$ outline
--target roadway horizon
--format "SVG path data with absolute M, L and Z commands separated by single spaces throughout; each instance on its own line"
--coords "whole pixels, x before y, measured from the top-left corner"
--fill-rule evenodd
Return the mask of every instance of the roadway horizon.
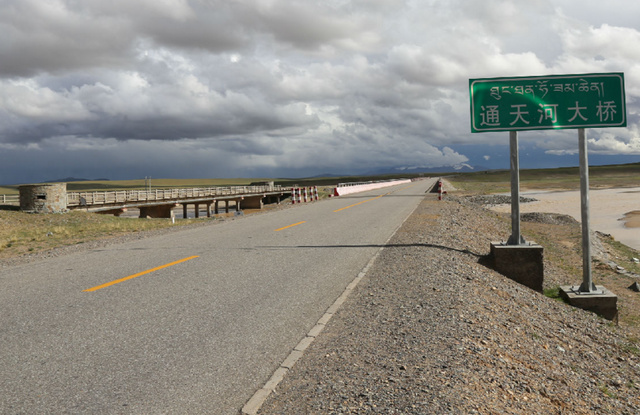
M 405 169 L 396 171 L 387 169 L 376 172 L 345 174 L 327 173 L 310 176 L 251 176 L 207 177 L 203 175 L 199 177 L 161 177 L 145 176 L 137 178 L 113 178 L 103 177 L 94 179 L 82 177 L 75 177 L 71 176 L 34 182 L 0 183 L 0 186 L 9 187 L 32 183 L 87 182 L 108 182 L 139 181 L 149 177 L 153 185 L 153 180 L 176 180 L 180 181 L 199 180 L 274 180 L 278 181 L 305 180 L 332 178 L 345 178 L 354 177 L 358 178 L 394 175 L 407 175 L 411 176 L 423 174 L 428 175 L 485 172 L 497 172 L 511 169 L 508 165 L 500 168 L 475 167 L 474 169 L 447 169 L 443 170 L 435 169 Z M 589 167 L 600 167 L 634 165 L 640 163 L 640 157 L 630 157 L 621 158 L 620 162 L 613 162 L 607 159 L 602 159 L 589 155 Z M 579 161 L 575 154 L 575 161 L 551 166 L 532 166 L 526 163 L 520 163 L 520 171 L 531 170 L 547 170 L 571 168 L 579 168 Z

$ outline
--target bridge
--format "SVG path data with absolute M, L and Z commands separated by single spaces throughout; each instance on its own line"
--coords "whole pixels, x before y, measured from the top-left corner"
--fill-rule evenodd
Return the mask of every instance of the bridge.
M 291 194 L 291 190 L 271 183 L 263 185 L 196 188 L 132 190 L 91 192 L 66 192 L 66 183 L 27 185 L 20 186 L 20 207 L 22 211 L 37 212 L 62 212 L 70 210 L 82 210 L 119 216 L 129 208 L 140 209 L 140 217 L 163 218 L 172 218 L 174 207 L 182 205 L 184 218 L 186 218 L 189 204 L 195 206 L 195 217 L 199 217 L 201 204 L 206 206 L 207 217 L 220 213 L 221 208 L 220 203 L 224 203 L 224 211 L 228 214 L 231 206 L 237 211 L 243 209 L 261 209 L 265 203 L 278 203 Z
M 75 210 L 108 214 L 119 216 L 129 209 L 139 209 L 141 218 L 174 218 L 174 208 L 182 204 L 184 218 L 187 218 L 188 206 L 193 204 L 196 219 L 200 216 L 201 205 L 205 205 L 207 218 L 220 213 L 221 209 L 220 203 L 224 203 L 224 212 L 228 214 L 232 206 L 237 212 L 243 209 L 262 209 L 264 204 L 280 203 L 283 198 L 297 196 L 300 203 L 301 188 L 285 188 L 272 182 L 257 185 L 197 188 L 126 190 L 80 192 L 67 192 L 66 183 L 54 183 L 19 185 L 19 195 L 0 195 L 0 205 L 19 205 L 22 211 L 37 213 L 59 213 Z M 410 179 L 395 179 L 397 180 L 340 183 L 334 188 L 333 197 L 410 182 Z

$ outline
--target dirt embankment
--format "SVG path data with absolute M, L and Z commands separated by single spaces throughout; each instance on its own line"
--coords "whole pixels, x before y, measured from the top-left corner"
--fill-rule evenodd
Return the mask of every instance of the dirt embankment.
M 640 211 L 636 210 L 636 211 L 627 212 L 624 216 L 624 225 L 629 228 L 636 228 L 640 227 Z
M 619 241 L 636 249 L 640 249 L 640 239 L 639 234 L 635 228 L 640 225 L 640 214 L 638 210 L 640 198 L 640 188 L 618 188 L 590 189 L 589 196 L 590 227 L 594 230 L 613 235 Z M 581 191 L 533 191 L 522 193 L 525 197 L 529 196 L 527 202 L 520 205 L 520 213 L 537 212 L 551 212 L 568 215 L 581 221 Z M 493 209 L 497 211 L 510 212 L 510 205 L 496 203 Z
M 630 277 L 617 275 L 607 266 L 598 266 L 594 279 L 619 294 L 621 320 L 619 326 L 519 285 L 483 265 L 491 241 L 508 238 L 510 227 L 508 217 L 461 198 L 447 197 L 443 202 L 429 195 L 397 233 L 342 308 L 335 315 L 262 407 L 261 414 L 434 414 L 438 413 L 493 414 L 640 414 L 640 354 L 638 334 L 639 318 L 624 318 L 638 311 L 638 293 L 624 292 Z M 580 283 L 580 228 L 575 221 L 541 215 L 523 223 L 523 234 L 545 246 L 545 287 Z

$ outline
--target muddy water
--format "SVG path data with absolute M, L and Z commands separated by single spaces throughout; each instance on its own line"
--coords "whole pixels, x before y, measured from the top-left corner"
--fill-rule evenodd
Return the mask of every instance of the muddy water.
M 590 222 L 591 229 L 612 235 L 618 241 L 640 251 L 640 187 L 635 188 L 589 190 Z M 536 191 L 534 192 L 521 192 L 521 196 L 534 198 L 539 201 L 528 203 L 522 203 L 520 207 L 521 213 L 538 212 L 556 213 L 569 215 L 579 221 L 581 220 L 580 191 Z M 504 212 L 510 212 L 510 205 L 497 205 L 494 210 Z

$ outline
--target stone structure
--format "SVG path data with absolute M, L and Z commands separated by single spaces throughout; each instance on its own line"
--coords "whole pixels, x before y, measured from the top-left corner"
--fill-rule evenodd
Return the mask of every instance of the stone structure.
M 19 186 L 20 200 L 20 208 L 22 211 L 36 213 L 60 213 L 67 212 L 67 183 L 49 183 L 47 184 L 32 184 Z

